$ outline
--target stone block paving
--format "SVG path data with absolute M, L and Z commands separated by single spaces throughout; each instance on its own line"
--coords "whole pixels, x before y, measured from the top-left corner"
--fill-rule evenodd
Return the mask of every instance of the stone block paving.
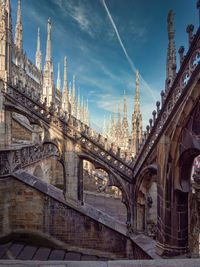
M 85 193 L 84 196 L 84 202 L 85 202 L 107 214 L 119 221 L 125 223 L 127 219 L 127 213 L 125 205 L 121 202 L 121 199 L 117 198 L 110 197 L 104 196 L 100 194 Z
M 200 259 L 166 259 L 167 260 L 161 259 L 163 260 L 130 260 L 124 261 L 126 260 L 120 261 L 121 260 L 115 261 L 77 261 L 43 261 L 45 262 L 39 261 L 19 261 L 15 260 L 9 261 L 4 260 L 4 261 L 0 260 L 0 266 L 2 267 L 6 267 L 10 266 L 19 267 L 27 266 L 36 267 L 56 267 L 54 266 L 63 267 L 155 267 L 168 267 L 166 266 L 173 267 L 199 267 L 200 265 Z

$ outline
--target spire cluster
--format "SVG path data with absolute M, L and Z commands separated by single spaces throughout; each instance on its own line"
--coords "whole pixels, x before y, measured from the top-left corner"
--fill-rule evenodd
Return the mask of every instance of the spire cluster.
M 109 143 L 114 143 L 121 148 L 121 152 L 126 154 L 130 156 L 134 156 L 136 153 L 137 145 L 140 141 L 141 143 L 142 135 L 142 116 L 140 112 L 140 108 L 139 85 L 139 72 L 137 69 L 136 74 L 136 82 L 135 99 L 134 112 L 132 116 L 132 131 L 130 134 L 129 129 L 129 125 L 127 117 L 126 91 L 124 89 L 124 97 L 123 114 L 123 118 L 121 122 L 120 113 L 120 103 L 118 103 L 118 107 L 117 118 L 112 114 L 110 117 L 109 127 L 107 132 L 107 124 L 105 115 L 104 117 L 104 122 L 103 129 L 102 133 L 104 137 L 108 138 Z
M 80 90 L 79 88 L 78 103 L 77 107 L 76 94 L 76 77 L 77 76 L 73 75 L 73 86 L 71 89 L 71 81 L 68 87 L 67 72 L 67 56 L 64 57 L 64 72 L 63 87 L 61 91 L 60 64 L 59 62 L 58 67 L 57 82 L 55 86 L 54 79 L 54 74 L 52 58 L 51 39 L 51 22 L 50 18 L 48 19 L 47 26 L 46 53 L 45 58 L 45 63 L 42 71 L 42 57 L 40 39 L 40 28 L 38 28 L 37 37 L 37 47 L 35 57 L 35 66 L 27 60 L 26 55 L 23 51 L 23 35 L 21 17 L 21 0 L 18 0 L 18 4 L 17 19 L 15 30 L 14 57 L 14 63 L 20 68 L 24 69 L 25 64 L 31 75 L 31 79 L 35 80 L 34 86 L 37 85 L 37 89 L 41 95 L 47 106 L 51 106 L 53 102 L 55 107 L 62 108 L 63 112 L 69 113 L 80 120 L 88 125 L 90 124 L 89 119 L 89 113 L 88 100 L 85 106 L 82 99 L 82 109 L 80 102 Z M 29 85 L 33 88 L 33 82 Z M 10 24 L 11 34 L 12 32 L 12 27 Z M 5 0 L 6 3 L 9 3 L 9 0 Z

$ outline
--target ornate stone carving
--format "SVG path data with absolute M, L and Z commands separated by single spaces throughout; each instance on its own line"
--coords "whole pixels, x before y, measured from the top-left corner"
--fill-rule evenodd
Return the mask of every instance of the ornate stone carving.
M 60 158 L 60 154 L 57 147 L 54 144 L 50 143 L 45 143 L 45 144 L 38 146 L 31 146 L 20 148 L 22 149 L 14 150 L 0 151 L 0 177 L 2 177 L 10 174 L 20 169 L 22 169 L 26 167 L 27 166 L 39 161 L 52 156 L 56 156 Z
M 135 163 L 133 167 L 135 177 L 141 167 L 148 156 L 153 147 L 157 142 L 162 131 L 167 123 L 168 119 L 174 111 L 177 109 L 178 101 L 185 93 L 186 88 L 191 77 L 193 73 L 199 65 L 200 59 L 200 35 L 196 35 L 191 44 L 190 48 L 188 52 L 188 57 L 182 58 L 182 64 L 178 74 L 174 83 L 170 89 L 171 95 L 166 97 L 162 91 L 162 107 L 152 128 L 149 132 L 150 127 L 148 125 L 146 142 L 144 144 L 140 149 L 137 154 L 135 158 L 136 159 Z M 171 21 L 170 16 L 167 20 Z

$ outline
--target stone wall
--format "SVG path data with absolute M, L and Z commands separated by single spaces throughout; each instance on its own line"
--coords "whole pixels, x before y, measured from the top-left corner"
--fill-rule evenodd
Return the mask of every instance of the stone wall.
M 30 141 L 31 143 L 32 139 L 32 132 L 26 128 L 24 127 L 15 120 L 12 120 L 12 136 L 13 140 L 21 140 Z
M 57 157 L 52 157 L 45 159 L 31 165 L 25 168 L 25 171 L 30 174 L 35 176 L 48 183 L 60 187 L 58 188 L 63 189 L 64 183 L 63 167 L 61 163 L 58 161 Z
M 59 241 L 64 248 L 73 247 L 84 250 L 90 254 L 92 250 L 94 255 L 112 258 L 150 258 L 126 236 L 116 231 L 80 212 L 76 209 L 55 198 L 61 198 L 61 191 L 36 180 L 30 182 L 32 186 L 29 185 L 12 177 L 4 179 L 0 180 L 0 236 L 5 236 L 11 233 L 15 232 L 25 233 L 29 232 L 39 236 L 46 236 L 50 239 Z M 45 194 L 41 191 L 47 191 L 49 194 Z M 25 179 L 28 179 L 31 178 L 27 176 Z M 39 190 L 35 188 L 33 188 L 38 186 Z M 4 193 L 8 191 L 8 195 Z M 50 196 L 51 193 L 53 197 Z

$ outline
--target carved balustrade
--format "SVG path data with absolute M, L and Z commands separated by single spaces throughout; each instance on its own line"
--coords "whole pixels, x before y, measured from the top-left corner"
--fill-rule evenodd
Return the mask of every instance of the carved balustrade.
M 30 165 L 46 158 L 53 156 L 60 158 L 60 154 L 57 147 L 54 144 L 50 143 L 45 143 L 45 144 L 38 146 L 28 146 L 21 148 L 17 149 L 1 150 L 0 153 L 0 177 L 3 177 L 13 173 Z
M 163 108 L 159 109 L 159 103 L 157 103 L 157 118 L 154 110 L 153 119 L 153 126 L 151 121 L 150 126 L 147 126 L 147 131 L 145 134 L 145 141 L 141 145 L 139 150 L 132 165 L 134 178 L 150 154 L 157 143 L 161 135 L 169 122 L 170 119 L 175 113 L 177 109 L 180 104 L 181 99 L 185 96 L 187 91 L 190 87 L 190 83 L 193 79 L 191 77 L 199 73 L 200 69 L 200 30 L 199 28 L 196 34 L 192 38 L 190 34 L 190 40 L 191 40 L 189 49 L 185 57 L 183 57 L 183 46 L 181 49 L 181 64 L 180 69 L 176 76 L 172 86 L 168 92 L 161 92 L 161 97 L 162 107 Z
M 51 127 L 54 127 L 65 135 L 74 140 L 75 142 L 80 144 L 82 148 L 83 148 L 91 154 L 102 161 L 107 164 L 116 171 L 123 177 L 127 180 L 131 181 L 132 169 L 129 162 L 119 156 L 119 149 L 113 145 L 109 148 L 107 144 L 106 139 L 101 135 L 97 133 L 92 129 L 85 124 L 81 122 L 71 115 L 64 111 L 56 108 L 54 103 L 51 103 L 50 107 L 46 107 L 46 101 L 41 102 L 40 96 L 36 94 L 33 90 L 18 85 L 14 86 L 11 86 L 4 83 L 4 86 L 2 83 L 1 88 L 4 87 L 4 93 L 7 99 L 13 101 L 13 100 L 28 111 L 45 122 Z

